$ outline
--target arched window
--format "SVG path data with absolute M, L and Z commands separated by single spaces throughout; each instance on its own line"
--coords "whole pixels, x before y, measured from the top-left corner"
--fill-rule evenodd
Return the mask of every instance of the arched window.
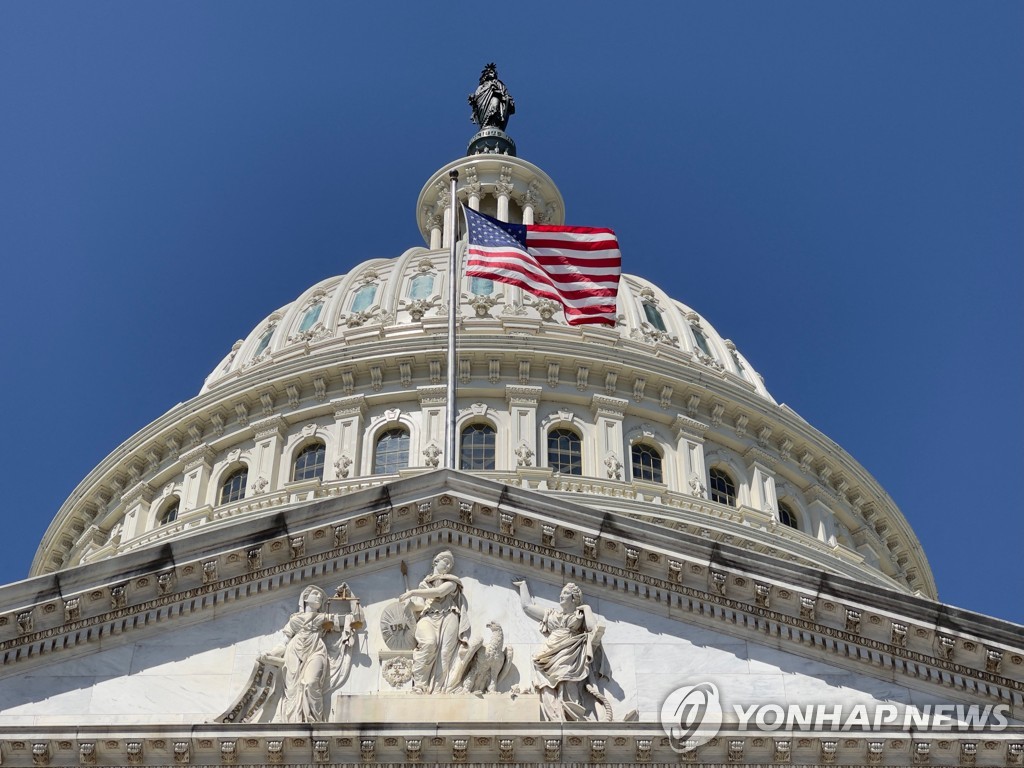
M 495 444 L 496 436 L 495 429 L 488 424 L 471 424 L 463 429 L 461 434 L 460 455 L 460 469 L 469 470 L 495 470 Z
M 358 289 L 355 293 L 352 305 L 352 312 L 358 312 L 363 311 L 369 308 L 372 304 L 376 294 L 377 288 L 376 284 L 371 283 L 364 285 Z
M 233 502 L 244 498 L 247 481 L 247 467 L 241 467 L 229 475 L 224 481 L 221 488 L 220 501 L 221 504 Z
M 632 479 L 637 480 L 644 480 L 663 484 L 662 457 L 659 451 L 651 445 L 638 443 L 633 445 L 631 450 L 632 466 Z
M 276 326 L 272 326 L 267 329 L 261 337 L 253 354 L 254 358 L 263 353 L 269 345 Z
M 799 529 L 797 518 L 794 512 L 787 504 L 780 502 L 778 506 L 779 512 L 779 519 L 783 524 L 795 529 Z
M 179 499 L 175 496 L 164 508 L 158 516 L 158 524 L 162 526 L 173 522 L 177 519 L 179 511 Z
M 729 474 L 722 470 L 717 468 L 711 468 L 709 471 L 710 487 L 709 488 L 711 500 L 720 503 L 732 506 L 736 506 L 736 489 L 735 484 Z
M 471 277 L 469 283 L 470 293 L 479 296 L 490 295 L 494 289 L 494 285 L 492 280 L 485 278 Z
M 317 302 L 307 309 L 303 317 L 298 330 L 302 332 L 310 330 L 319 319 L 323 306 L 323 302 Z
M 429 274 L 419 274 L 410 282 L 409 298 L 414 299 L 425 299 L 429 298 L 432 292 L 434 280 L 433 276 Z
M 397 472 L 399 469 L 408 467 L 409 461 L 410 437 L 408 431 L 402 428 L 394 428 L 386 431 L 377 438 L 373 474 L 384 474 Z
M 569 429 L 561 428 L 552 430 L 548 435 L 547 447 L 548 465 L 557 473 L 572 475 L 582 475 L 582 439 L 577 433 Z
M 643 309 L 648 322 L 658 330 L 663 332 L 667 330 L 660 310 L 654 305 L 648 302 L 643 302 Z
M 318 442 L 309 445 L 302 449 L 295 459 L 293 473 L 293 480 L 297 481 L 323 478 L 326 450 L 324 443 Z

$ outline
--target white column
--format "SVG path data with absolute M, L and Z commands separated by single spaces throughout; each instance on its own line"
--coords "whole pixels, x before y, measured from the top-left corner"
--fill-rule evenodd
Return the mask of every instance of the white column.
M 451 240 L 451 223 L 450 206 L 446 206 L 444 209 L 443 218 L 443 229 L 442 248 L 449 248 Z
M 534 218 L 534 208 L 532 204 L 526 204 L 523 208 L 523 225 L 531 225 L 535 223 Z
M 335 420 L 334 430 L 336 454 L 332 461 L 331 476 L 336 479 L 343 479 L 358 476 L 361 456 L 360 451 L 364 427 L 363 422 L 366 412 L 365 397 L 361 394 L 332 400 Z
M 506 384 L 506 397 L 510 408 L 509 453 L 515 463 L 512 468 L 516 468 L 522 460 L 522 467 L 537 467 L 539 455 L 537 440 L 537 406 L 543 389 L 538 386 Z
M 827 543 L 835 535 L 835 528 L 833 522 L 834 514 L 830 505 L 835 503 L 835 499 L 820 485 L 816 484 L 807 490 L 807 496 L 812 500 L 807 504 L 806 509 L 810 515 L 809 528 L 812 534 L 821 541 Z
M 774 463 L 774 458 L 764 450 L 755 445 L 750 447 L 744 456 L 748 463 L 748 473 L 750 477 L 750 507 L 778 516 L 778 507 L 774 471 L 771 467 Z
M 680 491 L 696 496 L 702 487 L 705 499 L 707 478 L 704 450 L 704 437 L 709 427 L 704 423 L 686 416 L 678 414 L 673 424 L 676 430 L 677 442 L 676 460 L 680 481 Z
M 443 221 L 441 216 L 434 215 L 428 218 L 428 225 L 430 229 L 430 250 L 438 250 L 442 248 L 442 235 Z
M 478 190 L 470 190 L 468 194 L 468 204 L 471 209 L 475 211 L 479 211 L 480 198 Z
M 509 195 L 500 192 L 497 197 L 497 217 L 500 221 L 507 222 L 509 221 Z
M 181 512 L 192 510 L 204 504 L 206 500 L 215 453 L 208 445 L 202 444 L 181 455 L 180 460 L 184 466 L 181 497 Z
M 252 452 L 252 457 L 248 472 L 248 484 L 247 495 L 275 490 L 281 486 L 279 479 L 281 468 L 283 443 L 287 428 L 287 421 L 278 414 L 252 423 L 256 444 Z M 286 471 L 285 482 L 290 481 L 290 466 Z M 267 482 L 261 490 L 261 478 Z
M 447 423 L 447 385 L 428 385 L 417 387 L 420 406 L 420 444 L 410 451 L 410 466 L 424 466 L 425 458 L 422 452 L 431 444 L 436 445 L 443 452 L 445 445 L 445 430 Z M 443 453 L 439 458 L 439 466 L 444 467 L 444 458 Z
M 596 476 L 606 477 L 610 468 L 605 465 L 605 460 L 613 454 L 621 465 L 621 477 L 612 476 L 608 479 L 620 479 L 625 480 L 628 476 L 628 457 L 623 435 L 623 422 L 628 400 L 594 393 L 591 402 L 591 411 L 595 422 L 597 449 L 596 462 Z
M 122 541 L 126 541 L 143 532 L 144 527 L 143 523 L 148 517 L 153 499 L 155 494 L 154 489 L 144 482 L 139 482 L 122 495 L 122 502 L 125 508 L 122 531 Z

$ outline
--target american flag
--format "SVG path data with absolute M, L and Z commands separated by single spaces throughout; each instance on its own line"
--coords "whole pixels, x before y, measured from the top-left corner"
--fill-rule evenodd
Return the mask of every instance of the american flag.
M 615 325 L 617 312 L 616 299 L 621 269 L 621 256 L 615 234 L 611 229 L 599 228 L 517 224 L 502 222 L 463 206 L 468 225 L 469 244 L 465 274 L 514 285 L 534 295 L 553 300 L 562 305 L 569 325 L 595 323 Z

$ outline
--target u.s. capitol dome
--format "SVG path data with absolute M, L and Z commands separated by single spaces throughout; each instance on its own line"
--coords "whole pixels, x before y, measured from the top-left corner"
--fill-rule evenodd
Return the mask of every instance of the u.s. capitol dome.
M 457 374 L 457 470 L 645 521 L 882 586 L 935 598 L 935 583 L 919 542 L 889 496 L 849 454 L 774 398 L 734 341 L 721 337 L 706 317 L 641 276 L 622 276 L 616 327 L 569 327 L 556 304 L 490 280 L 462 277 L 459 284 Z M 170 410 L 117 448 L 81 482 L 50 524 L 31 567 L 31 575 L 50 573 L 212 529 L 239 518 L 351 493 L 444 466 L 448 304 L 448 173 L 460 171 L 459 200 L 506 221 L 563 223 L 565 205 L 555 183 L 541 169 L 513 155 L 480 150 L 441 168 L 425 183 L 415 208 L 424 243 L 390 259 L 371 259 L 318 283 L 268 315 L 230 348 L 194 397 Z

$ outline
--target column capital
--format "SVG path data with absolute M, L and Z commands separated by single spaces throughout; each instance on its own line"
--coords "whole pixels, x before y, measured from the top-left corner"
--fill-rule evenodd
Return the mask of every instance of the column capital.
M 752 466 L 756 465 L 764 471 L 774 475 L 774 468 L 777 462 L 775 456 L 768 451 L 758 445 L 752 445 L 743 455 L 744 459 Z
M 256 439 L 276 436 L 281 438 L 285 433 L 288 425 L 286 419 L 279 415 L 275 415 L 252 422 L 250 425 Z
M 421 406 L 426 405 L 444 405 L 447 401 L 447 387 L 444 385 L 427 385 L 417 387 L 418 398 Z
M 687 438 L 696 442 L 702 442 L 709 427 L 708 425 L 700 421 L 681 414 L 677 414 L 672 426 L 677 431 L 677 438 Z
M 207 469 L 210 469 L 216 454 L 209 445 L 203 443 L 189 450 L 182 454 L 179 459 L 184 466 L 184 471 L 187 472 L 200 466 L 205 465 Z
M 624 418 L 626 410 L 629 404 L 628 400 L 600 394 L 593 394 L 591 401 L 591 410 L 594 417 L 602 417 L 620 420 Z
M 543 390 L 541 386 L 519 385 L 508 384 L 505 388 L 506 392 L 506 398 L 510 405 L 515 406 L 523 406 L 536 407 L 538 403 Z
M 352 416 L 365 416 L 366 410 L 365 396 L 361 394 L 332 399 L 330 403 L 334 410 L 335 420 Z

